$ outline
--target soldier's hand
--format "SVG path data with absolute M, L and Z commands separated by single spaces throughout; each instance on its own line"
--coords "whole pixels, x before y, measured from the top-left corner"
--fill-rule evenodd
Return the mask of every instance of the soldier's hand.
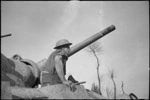
M 71 85 L 71 89 L 70 87 L 71 91 L 75 92 L 76 89 L 75 84 L 76 83 L 72 83 Z
M 66 84 L 70 89 L 70 90 L 74 92 L 76 89 L 75 84 L 70 81 L 64 81 L 63 84 Z
M 63 84 L 68 85 L 66 86 L 71 87 L 72 82 L 70 81 L 63 81 Z

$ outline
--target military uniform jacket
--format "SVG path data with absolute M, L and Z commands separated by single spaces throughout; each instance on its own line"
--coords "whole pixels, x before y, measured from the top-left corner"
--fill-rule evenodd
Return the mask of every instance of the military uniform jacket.
M 42 71 L 41 74 L 42 72 L 41 77 L 42 75 L 41 79 L 41 83 L 44 84 L 48 84 L 52 85 L 57 84 L 61 84 L 62 83 L 57 73 L 55 66 L 55 62 L 54 59 L 55 61 L 55 56 L 60 55 L 61 55 L 63 59 L 62 60 L 64 72 L 65 76 L 66 74 L 66 62 L 68 57 L 67 56 L 65 53 L 66 52 L 59 51 L 55 50 L 57 51 L 52 52 L 52 54 L 50 55 L 45 63 L 45 66 L 44 66 Z

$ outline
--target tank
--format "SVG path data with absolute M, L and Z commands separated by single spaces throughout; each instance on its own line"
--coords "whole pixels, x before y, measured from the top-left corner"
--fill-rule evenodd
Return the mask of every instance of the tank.
M 16 82 L 10 80 L 9 77 L 5 77 L 1 78 L 3 79 L 2 81 L 4 89 L 2 89 L 7 91 L 8 92 L 4 92 L 3 96 L 5 99 L 12 98 L 22 98 L 31 99 L 35 98 L 39 99 L 40 98 L 45 99 L 49 98 L 50 99 L 87 99 L 102 99 L 106 98 L 98 95 L 99 94 L 94 93 L 91 91 L 87 91 L 84 87 L 83 85 L 77 85 L 76 88 L 77 88 L 75 92 L 72 92 L 67 86 L 63 84 L 59 84 L 50 86 L 50 85 L 44 87 L 38 88 L 28 88 L 24 86 L 20 86 L 19 86 L 15 83 L 21 83 L 24 85 L 23 82 L 17 81 L 19 80 L 15 78 L 17 77 L 21 80 L 23 80 L 25 77 L 22 76 L 25 75 L 27 79 L 31 76 L 39 77 L 39 70 L 38 70 L 36 65 L 32 61 L 24 59 L 22 63 L 24 64 L 31 65 L 33 66 L 28 67 L 24 66 L 19 68 L 28 68 L 29 70 L 22 70 L 26 72 L 24 73 L 26 74 L 19 73 L 19 71 L 23 71 L 21 70 L 15 70 L 15 63 L 1 54 L 1 57 L 3 57 L 2 62 L 2 70 L 4 71 L 0 71 L 5 73 L 1 74 L 3 76 L 8 76 L 4 74 L 7 74 L 8 72 L 13 74 L 15 77 L 14 79 Z M 76 53 L 87 46 L 99 39 L 116 29 L 114 25 L 112 25 L 103 30 L 84 40 L 77 44 L 72 47 L 71 46 L 71 50 L 69 54 L 69 57 Z M 2 37 L 6 37 L 11 35 L 4 35 L 6 36 L 0 36 Z M 30 80 L 29 78 L 30 82 L 33 81 L 33 83 L 35 83 L 34 80 Z M 30 75 L 31 71 L 34 75 Z M 9 98 L 7 95 L 10 94 Z M 8 82 L 10 84 L 5 84 Z M 6 79 L 7 78 L 9 79 Z M 14 85 L 11 85 L 12 84 Z M 6 97 L 5 95 L 6 94 Z

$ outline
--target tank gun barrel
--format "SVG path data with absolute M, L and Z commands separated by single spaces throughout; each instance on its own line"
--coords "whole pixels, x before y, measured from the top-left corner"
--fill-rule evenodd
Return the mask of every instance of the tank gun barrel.
M 74 54 L 80 50 L 84 48 L 92 43 L 106 35 L 111 32 L 115 30 L 116 29 L 114 25 L 112 25 L 103 30 L 95 34 L 81 42 L 72 47 L 71 48 L 71 52 L 70 50 L 69 56 L 73 55 Z
M 7 35 L 2 35 L 1 38 L 11 36 L 13 34 L 5 34 Z

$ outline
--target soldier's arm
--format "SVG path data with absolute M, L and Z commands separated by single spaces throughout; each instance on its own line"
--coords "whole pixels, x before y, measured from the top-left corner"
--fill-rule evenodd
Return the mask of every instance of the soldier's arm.
M 62 56 L 57 55 L 55 58 L 55 67 L 59 77 L 60 77 L 60 78 L 62 82 L 62 83 L 66 81 L 66 79 L 64 73 L 63 65 L 62 60 Z

